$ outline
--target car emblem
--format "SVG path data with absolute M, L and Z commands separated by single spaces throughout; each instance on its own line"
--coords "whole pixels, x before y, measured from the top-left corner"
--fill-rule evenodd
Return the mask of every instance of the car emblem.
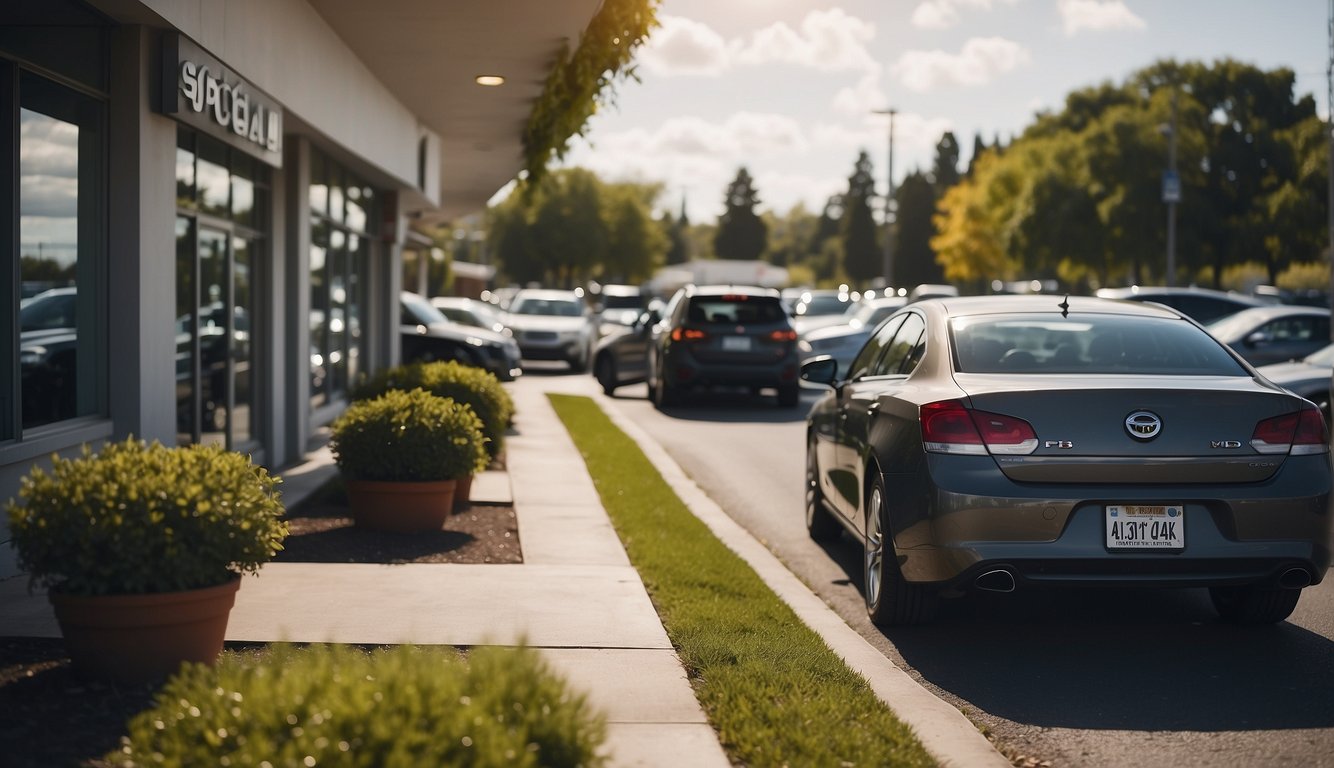
M 1162 429 L 1162 421 L 1157 415 L 1147 411 L 1136 411 L 1125 418 L 1125 428 L 1130 435 L 1139 440 L 1148 440 L 1157 436 Z

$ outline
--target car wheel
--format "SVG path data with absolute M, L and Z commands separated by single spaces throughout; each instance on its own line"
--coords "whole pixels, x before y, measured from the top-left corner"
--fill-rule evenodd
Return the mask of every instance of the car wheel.
M 800 398 L 800 393 L 798 385 L 781 385 L 778 389 L 778 403 L 779 407 L 790 408 L 795 407 L 799 404 Z
M 837 539 L 841 532 L 841 527 L 824 505 L 824 497 L 819 485 L 818 466 L 816 459 L 815 443 L 813 437 L 808 443 L 807 450 L 806 474 L 805 513 L 806 526 L 811 539 L 820 542 L 829 542 Z
M 679 393 L 676 387 L 669 385 L 665 379 L 656 382 L 658 383 L 652 389 L 655 406 L 660 409 L 676 405 L 679 401 Z
M 616 378 L 615 363 L 609 354 L 603 354 L 597 358 L 594 368 L 595 372 L 595 377 L 605 394 L 609 396 L 613 394 L 617 386 Z
M 1215 609 L 1224 621 L 1241 624 L 1273 624 L 1288 618 L 1297 605 L 1302 590 L 1255 585 L 1231 587 L 1213 587 L 1208 590 Z
M 586 352 L 575 357 L 569 359 L 568 363 L 571 371 L 575 373 L 583 373 L 587 371 L 588 365 L 588 357 Z
M 868 614 L 873 623 L 882 626 L 901 626 L 927 623 L 934 617 L 938 603 L 938 595 L 923 585 L 910 583 L 903 579 L 894 556 L 884 505 L 885 494 L 882 480 L 877 473 L 866 503 L 866 529 L 864 539 L 864 594 Z

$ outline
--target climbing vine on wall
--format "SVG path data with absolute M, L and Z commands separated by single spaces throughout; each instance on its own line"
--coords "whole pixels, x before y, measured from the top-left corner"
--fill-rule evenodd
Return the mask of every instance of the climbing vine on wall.
M 633 62 L 634 50 L 646 40 L 651 29 L 657 25 L 656 11 L 660 0 L 605 0 L 574 49 L 567 44 L 562 48 L 545 84 L 542 94 L 534 105 L 523 134 L 526 177 L 529 182 L 537 182 L 544 173 L 548 162 L 563 157 L 570 138 L 583 132 L 589 119 L 600 105 L 614 103 L 614 84 L 628 78 L 637 80 Z

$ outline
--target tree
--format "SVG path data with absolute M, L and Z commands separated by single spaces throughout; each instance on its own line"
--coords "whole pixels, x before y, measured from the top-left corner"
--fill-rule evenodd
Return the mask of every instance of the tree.
M 875 184 L 871 162 L 868 153 L 863 150 L 858 156 L 853 173 L 849 178 L 848 192 L 844 198 L 844 214 L 842 222 L 842 232 L 844 243 L 844 267 L 849 278 L 858 283 L 864 284 L 882 274 L 883 267 L 880 248 L 877 243 L 875 222 L 871 209 L 872 199 L 875 194 Z M 894 284 L 892 276 L 884 275 L 890 285 Z
M 767 242 L 767 228 L 755 210 L 759 200 L 748 171 L 742 166 L 733 182 L 729 184 L 725 198 L 726 209 L 718 222 L 718 228 L 713 240 L 718 259 L 755 260 L 765 251 Z
M 665 264 L 670 265 L 682 264 L 690 260 L 690 244 L 686 234 L 690 224 L 686 212 L 686 206 L 683 198 L 679 216 L 673 218 L 670 212 L 664 211 L 660 220 L 663 229 L 668 239 L 668 247 L 665 258 Z
M 958 169 L 959 159 L 959 147 L 953 132 L 946 131 L 936 146 L 936 154 L 930 180 L 936 197 L 943 195 L 944 191 L 953 186 L 961 177 Z
M 895 270 L 899 281 L 905 286 L 942 282 L 943 274 L 935 259 L 935 253 L 930 243 L 935 232 L 932 219 L 935 209 L 936 198 L 932 183 L 921 172 L 912 172 L 896 187 Z
M 638 283 L 646 280 L 663 261 L 668 248 L 668 238 L 651 218 L 651 205 L 662 189 L 660 185 L 619 184 L 606 186 L 603 193 L 603 216 L 607 231 L 607 258 L 594 275 L 604 282 Z

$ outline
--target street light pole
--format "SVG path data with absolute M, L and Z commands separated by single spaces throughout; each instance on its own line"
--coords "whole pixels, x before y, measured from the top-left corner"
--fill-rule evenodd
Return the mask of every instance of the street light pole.
M 893 162 L 894 146 L 894 117 L 896 113 L 896 109 L 890 108 L 886 110 L 875 110 L 874 114 L 885 114 L 889 115 L 887 174 L 887 192 L 884 203 L 884 214 L 885 240 L 883 252 L 883 273 L 886 292 L 893 290 L 893 279 L 894 253 L 893 242 L 894 230 L 893 201 L 895 192 L 894 187 Z
M 1176 207 L 1180 197 L 1180 179 L 1177 169 L 1178 101 L 1178 91 L 1174 85 L 1171 104 L 1171 121 L 1169 133 L 1168 171 L 1174 190 L 1165 190 L 1168 214 L 1167 228 L 1166 287 L 1175 287 L 1176 273 Z

